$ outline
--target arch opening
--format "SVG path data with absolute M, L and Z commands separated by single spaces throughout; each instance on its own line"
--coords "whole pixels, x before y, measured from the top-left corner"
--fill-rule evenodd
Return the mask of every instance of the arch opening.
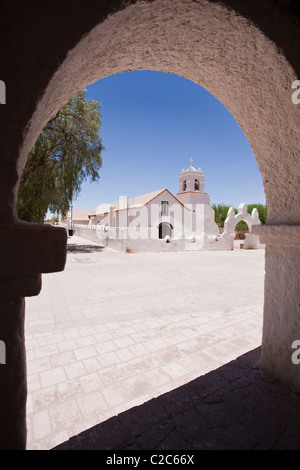
M 91 255 L 89 254 L 96 251 L 93 245 L 85 247 L 80 246 L 77 252 L 76 246 L 72 244 L 72 254 L 74 257 L 74 263 L 82 263 L 80 267 L 83 267 L 85 263 L 92 266 Z M 171 289 L 169 292 L 170 285 L 159 269 L 157 269 L 157 277 L 161 276 L 161 287 L 157 281 L 156 288 L 158 292 L 153 296 L 156 296 L 156 300 L 160 299 L 159 294 L 158 294 L 162 288 L 165 295 L 170 295 L 170 291 L 174 297 L 175 293 L 177 296 L 177 301 L 178 303 L 179 291 L 176 292 Z M 156 236 L 161 239 L 165 239 L 166 235 L 172 237 L 172 232 L 173 228 L 170 224 L 162 223 L 158 228 L 157 226 Z M 112 397 L 116 395 L 117 397 L 116 390 L 117 387 L 115 383 L 115 390 L 111 381 L 108 385 L 106 382 L 104 387 L 106 396 L 107 398 L 108 390 L 112 391 Z M 185 302 L 185 304 L 181 303 L 181 314 L 186 314 L 188 319 L 188 314 L 190 306 L 188 302 Z M 168 329 L 167 323 L 174 321 L 174 314 L 173 319 L 170 317 L 160 319 L 164 324 L 164 328 L 166 328 L 167 332 L 171 334 Z M 75 286 L 77 285 L 77 292 L 79 293 L 82 287 L 80 284 L 80 278 L 73 281 Z M 219 300 L 222 296 L 226 296 L 226 289 L 219 288 Z M 129 324 L 130 320 L 126 317 L 124 320 L 123 327 L 129 328 Z M 193 301 L 197 303 L 197 294 L 190 292 Z M 134 386 L 130 389 L 130 393 L 138 393 L 136 388 Z M 202 366 L 202 370 L 206 370 L 205 368 L 210 366 L 204 362 L 203 360 Z M 111 296 L 113 292 L 111 286 L 107 286 Z M 74 300 L 79 308 L 80 303 L 80 299 Z M 96 295 L 94 292 L 92 295 L 96 304 Z M 166 216 L 167 212 L 162 211 L 161 216 Z M 110 319 L 107 317 L 107 321 L 110 327 L 112 326 L 110 323 Z M 100 354 L 101 356 L 101 345 L 97 345 L 99 348 Z M 131 312 L 128 312 L 129 316 L 131 315 L 134 309 L 133 307 Z M 122 366 L 122 370 L 126 369 L 124 363 Z M 105 380 L 108 380 L 107 376 L 103 373 Z M 186 347 L 186 344 L 179 346 L 182 348 Z M 174 305 L 169 300 L 169 306 Z M 184 355 L 182 351 L 182 355 L 181 359 L 184 359 Z M 86 361 L 87 365 L 93 362 Z M 124 275 L 127 276 L 126 280 L 128 280 L 128 273 Z M 173 329 L 173 333 L 177 327 L 173 326 L 174 330 Z M 163 354 L 167 355 L 167 351 L 164 351 Z M 120 283 L 120 274 L 118 274 L 119 281 Z M 140 287 L 140 294 L 142 293 L 142 289 Z M 156 310 L 156 316 L 158 316 L 157 308 Z M 171 263 L 168 269 L 172 268 Z M 194 266 L 193 264 L 193 269 L 198 269 Z M 177 277 L 173 274 L 172 278 Z M 121 321 L 120 323 L 120 328 L 122 328 Z M 118 373 L 115 369 L 114 374 Z M 113 225 L 119 225 L 114 222 Z M 75 228 L 75 237 L 76 235 L 76 226 Z M 179 359 L 176 355 L 176 361 Z M 106 216 L 110 213 L 106 212 Z M 129 249 L 126 253 L 130 253 Z M 212 317 L 215 313 L 211 313 Z M 200 263 L 204 264 L 203 263 L 200 259 Z M 139 279 L 140 284 L 142 279 Z M 175 366 L 172 362 L 172 366 L 176 367 Z M 103 261 L 101 261 L 102 265 L 103 267 Z M 119 334 L 118 331 L 114 333 Z M 108 344 L 104 346 L 109 347 Z M 113 400 L 111 397 L 110 399 L 112 402 Z M 189 281 L 193 284 L 192 280 Z M 80 330 L 81 333 L 84 329 Z M 203 270 L 205 267 L 203 264 Z M 139 274 L 139 278 L 142 276 Z M 101 302 L 103 303 L 103 297 Z M 85 377 L 83 380 L 87 380 Z M 116 378 L 116 384 L 118 381 Z M 160 206 L 161 210 L 163 208 Z M 177 278 L 176 282 L 179 280 Z M 163 304 L 164 299 L 162 299 Z M 130 352 L 132 352 L 129 347 Z M 145 368 L 147 366 L 144 364 Z M 101 374 L 103 372 L 101 369 Z M 112 375 L 114 373 L 111 371 Z M 90 277 L 90 274 L 87 275 Z M 125 286 L 122 287 L 125 289 Z M 130 287 L 133 289 L 133 286 Z M 95 322 L 95 319 L 92 320 Z M 142 325 L 139 326 L 142 328 Z M 169 339 L 169 336 L 166 337 Z M 100 358 L 103 360 L 103 357 Z M 131 359 L 133 360 L 133 356 Z M 179 383 L 179 377 L 178 380 Z
M 149 69 L 178 74 L 202 86 L 220 100 L 236 119 L 253 149 L 263 180 L 269 212 L 269 221 L 274 224 L 299 224 L 299 215 L 295 208 L 299 206 L 300 196 L 297 192 L 298 184 L 297 173 L 290 170 L 296 167 L 299 144 L 296 109 L 291 107 L 288 85 L 296 79 L 293 69 L 276 46 L 257 28 L 244 18 L 227 9 L 223 5 L 204 1 L 192 2 L 176 3 L 176 15 L 170 17 L 172 2 L 164 2 L 163 6 L 154 2 L 155 11 L 151 4 L 137 3 L 110 17 L 98 25 L 71 50 L 62 64 L 48 83 L 26 130 L 18 164 L 18 170 L 20 175 L 29 151 L 42 128 L 51 116 L 74 92 L 103 77 L 123 71 Z M 274 87 L 269 87 L 269 72 L 275 62 L 278 67 Z M 285 147 L 285 159 L 281 158 L 283 143 L 287 142 L 286 135 L 296 136 Z M 287 205 L 291 191 L 293 195 L 293 204 Z M 274 123 L 274 116 L 278 116 L 278 120 Z M 132 35 L 123 32 L 133 31 Z
M 172 238 L 172 232 L 173 228 L 172 225 L 166 222 L 161 222 L 158 227 L 158 238 L 161 239 Z
M 279 125 L 276 133 L 271 131 L 274 125 L 274 106 L 282 124 L 288 122 L 290 127 L 296 125 L 293 120 L 284 118 L 297 110 L 290 108 L 290 97 L 284 96 L 275 88 L 285 88 L 284 83 L 292 83 L 295 78 L 292 68 L 282 56 L 282 63 L 278 65 L 278 82 L 270 89 L 267 70 L 268 64 L 277 63 L 278 50 L 260 30 L 240 16 L 236 15 L 224 6 L 205 1 L 196 4 L 191 1 L 184 4 L 177 2 L 177 14 L 170 18 L 167 3 L 161 6 L 139 3 L 129 6 L 123 11 L 111 16 L 103 23 L 98 25 L 71 51 L 63 64 L 52 78 L 42 98 L 37 106 L 26 133 L 19 164 L 23 167 L 28 151 L 32 146 L 43 126 L 55 111 L 75 92 L 103 77 L 130 70 L 157 70 L 182 76 L 202 86 L 220 101 L 236 119 L 253 149 L 263 180 L 269 211 L 269 221 L 275 224 L 278 216 L 294 217 L 294 214 L 280 214 L 282 203 L 282 194 L 272 190 L 276 185 L 289 192 L 291 186 L 297 187 L 296 177 L 289 173 L 279 157 L 276 164 L 269 165 L 270 160 L 274 161 L 274 152 L 281 148 L 282 134 L 286 128 Z M 289 154 L 291 167 L 296 164 L 297 145 Z M 129 42 L 129 37 L 122 34 L 125 24 L 127 29 L 135 32 Z M 258 61 L 257 50 L 264 51 L 263 61 Z M 151 31 L 150 37 L 145 38 L 144 31 Z M 249 83 L 248 67 L 251 71 L 251 82 Z M 225 54 L 221 53 L 224 49 L 224 41 L 227 45 Z M 277 97 L 273 103 L 270 93 Z M 79 60 L 81 64 L 80 69 L 75 65 Z M 257 88 L 256 83 L 261 83 L 261 89 Z M 113 52 L 115 61 L 110 61 Z M 152 37 L 154 46 L 150 47 Z M 293 140 L 292 146 L 298 144 Z M 228 70 L 228 63 L 232 64 Z

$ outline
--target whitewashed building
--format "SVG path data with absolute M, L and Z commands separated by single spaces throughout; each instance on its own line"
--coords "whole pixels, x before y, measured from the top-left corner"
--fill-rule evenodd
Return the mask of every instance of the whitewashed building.
M 171 251 L 194 250 L 231 250 L 234 246 L 235 227 L 239 220 L 245 220 L 250 228 L 254 225 L 260 225 L 257 209 L 254 209 L 251 215 L 247 213 L 247 207 L 244 203 L 239 206 L 239 214 L 235 215 L 234 209 L 230 208 L 224 227 L 224 232 L 220 234 L 218 226 L 215 222 L 215 213 L 211 206 L 209 194 L 204 191 L 204 176 L 201 168 L 196 169 L 191 165 L 186 169 L 182 169 L 179 178 L 179 192 L 174 195 L 167 188 L 134 197 L 120 197 L 118 201 L 99 205 L 95 210 L 83 213 L 74 211 L 72 218 L 74 227 L 78 235 L 119 250 L 135 252 L 142 251 Z M 244 246 L 250 248 L 257 248 L 258 238 L 247 234 Z
M 210 197 L 204 190 L 204 175 L 200 168 L 196 169 L 191 165 L 187 170 L 183 169 L 179 177 L 179 192 L 174 195 L 166 188 L 130 198 L 121 196 L 118 201 L 112 203 L 99 205 L 95 210 L 88 214 L 90 228 L 96 230 L 98 240 L 110 240 L 110 246 L 119 246 L 118 241 L 122 240 L 122 249 L 124 249 L 124 239 L 128 249 L 133 251 L 152 250 L 158 251 L 165 250 L 169 251 L 186 249 L 185 245 L 193 243 L 193 249 L 201 249 L 210 240 L 215 240 L 219 235 L 219 229 L 214 220 L 214 212 L 210 204 Z M 165 243 L 169 244 L 168 248 Z

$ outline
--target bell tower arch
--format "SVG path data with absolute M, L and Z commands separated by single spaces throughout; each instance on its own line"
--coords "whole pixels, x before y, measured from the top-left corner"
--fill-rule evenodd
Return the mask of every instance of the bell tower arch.
M 190 159 L 191 164 L 188 169 L 182 169 L 181 173 L 179 177 L 179 193 L 175 196 L 184 204 L 188 204 L 201 203 L 210 204 L 210 199 L 208 194 L 204 192 L 204 176 L 201 168 L 196 169 L 192 166 L 193 158 Z

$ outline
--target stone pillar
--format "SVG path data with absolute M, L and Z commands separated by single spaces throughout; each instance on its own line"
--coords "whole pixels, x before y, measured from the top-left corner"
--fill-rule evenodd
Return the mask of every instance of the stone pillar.
M 276 225 L 252 226 L 252 233 L 259 235 L 261 243 L 266 244 L 265 265 L 265 279 L 264 312 L 262 346 L 261 369 L 264 375 L 284 383 L 292 390 L 300 393 L 300 365 L 291 359 L 295 351 L 292 346 L 295 341 L 300 340 L 300 226 Z
M 21 450 L 26 448 L 26 409 L 27 389 L 25 339 L 24 331 L 25 309 L 25 297 L 36 295 L 41 291 L 41 273 L 59 271 L 63 270 L 66 258 L 66 248 L 67 234 L 65 229 L 45 225 L 17 222 L 0 224 L 0 339 L 5 347 L 5 357 L 0 357 L 0 450 Z

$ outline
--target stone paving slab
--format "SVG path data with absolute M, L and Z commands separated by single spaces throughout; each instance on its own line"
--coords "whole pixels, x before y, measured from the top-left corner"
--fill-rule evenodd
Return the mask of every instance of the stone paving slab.
M 40 296 L 27 300 L 26 319 L 26 332 L 28 395 L 27 407 L 28 449 L 50 449 L 88 429 L 111 418 L 216 370 L 250 350 L 259 346 L 261 341 L 264 255 L 263 250 L 213 253 L 202 252 L 192 253 L 128 254 L 116 252 L 75 237 L 68 240 L 69 250 L 65 272 L 43 276 L 43 289 Z
M 262 379 L 258 367 L 260 355 L 260 348 L 256 348 L 235 360 L 184 385 L 149 401 L 141 406 L 128 410 L 73 437 L 58 446 L 53 450 L 169 450 L 182 451 L 213 450 L 300 450 L 300 395 L 290 392 L 283 386 L 275 382 L 269 382 Z

